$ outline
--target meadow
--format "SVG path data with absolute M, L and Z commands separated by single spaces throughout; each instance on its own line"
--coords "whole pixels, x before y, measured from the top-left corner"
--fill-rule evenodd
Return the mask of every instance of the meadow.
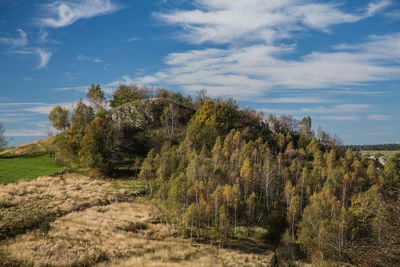
M 371 155 L 380 156 L 385 156 L 386 158 L 395 153 L 399 153 L 400 151 L 396 150 L 366 150 L 364 151 L 360 151 L 361 155 L 366 156 L 373 156 Z
M 4 184 L 13 183 L 20 180 L 28 180 L 36 178 L 40 176 L 51 175 L 62 170 L 64 167 L 57 165 L 54 161 L 50 156 L 46 155 L 40 155 L 42 156 L 22 157 L 14 157 L 0 158 L 0 184 Z
M 22 181 L 0 186 L 0 262 L 5 266 L 199 266 L 260 266 L 269 265 L 274 258 L 274 254 L 271 250 L 254 246 L 251 239 L 227 241 L 222 249 L 216 244 L 194 242 L 176 235 L 157 215 L 157 208 L 145 197 L 139 197 L 140 185 L 126 181 L 119 181 L 103 179 L 76 174 L 63 174 L 52 177 L 41 177 L 28 181 Z
M 94 174 L 90 176 L 63 171 L 44 150 L 40 142 L 19 147 L 3 150 L 0 160 L 0 266 L 213 266 L 254 266 L 270 264 L 274 257 L 273 251 L 265 247 L 260 247 L 257 239 L 227 240 L 223 249 L 217 244 L 193 242 L 189 239 L 178 236 L 158 215 L 157 209 L 146 196 L 140 197 L 145 191 L 144 185 L 139 180 L 101 178 Z

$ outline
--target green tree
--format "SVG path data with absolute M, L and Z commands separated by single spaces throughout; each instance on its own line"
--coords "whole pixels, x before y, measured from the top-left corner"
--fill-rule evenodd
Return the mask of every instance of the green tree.
M 97 114 L 96 118 L 90 124 L 86 134 L 83 139 L 82 144 L 82 150 L 78 153 L 82 163 L 83 163 L 87 166 L 97 169 L 103 172 L 109 172 L 113 167 L 111 147 L 112 133 L 110 130 L 110 121 L 107 117 L 105 113 L 102 112 Z
M 80 99 L 76 105 L 73 115 L 71 117 L 71 126 L 73 129 L 85 131 L 93 119 L 94 117 L 94 111 L 92 107 L 88 106 Z
M 395 153 L 391 155 L 390 155 L 387 160 L 384 167 L 384 176 L 386 184 L 393 187 L 398 188 L 400 188 L 400 153 Z
M 295 238 L 295 226 L 299 218 L 300 214 L 300 197 L 297 195 L 291 199 L 287 212 L 287 219 L 290 226 L 290 230 L 292 237 L 293 241 Z
M 341 259 L 344 244 L 343 240 L 344 232 L 342 228 L 346 226 L 343 219 L 346 211 L 342 210 L 340 202 L 332 194 L 329 190 L 324 190 L 311 196 L 310 204 L 304 210 L 298 231 L 298 242 L 309 258 L 317 262 L 322 262 L 329 260 Z
M 70 125 L 69 117 L 69 113 L 67 109 L 60 107 L 62 106 L 57 105 L 51 110 L 48 116 L 51 122 L 52 126 L 59 130 L 66 130 Z
M 166 107 L 165 107 L 163 111 L 163 115 L 161 117 L 161 122 L 164 127 L 165 127 L 167 134 L 170 139 L 175 136 L 175 129 L 177 128 L 178 124 L 178 111 L 176 107 L 171 103 Z
M 155 150 L 151 149 L 142 164 L 140 173 L 139 174 L 139 179 L 140 179 L 145 183 L 147 188 L 151 195 L 153 195 L 155 190 L 155 183 L 154 185 L 155 175 L 157 170 L 157 166 L 156 162 L 157 160 Z
M 110 102 L 110 107 L 115 107 L 138 100 L 143 99 L 145 96 L 145 92 L 136 86 L 135 85 L 131 86 L 120 85 L 114 92 L 112 98 Z
M 92 83 L 90 87 L 89 87 L 86 95 L 89 100 L 93 105 L 96 110 L 100 110 L 100 109 L 104 108 L 104 102 L 105 100 L 104 93 L 101 89 L 100 85 L 98 83 L 96 86 L 93 84 Z

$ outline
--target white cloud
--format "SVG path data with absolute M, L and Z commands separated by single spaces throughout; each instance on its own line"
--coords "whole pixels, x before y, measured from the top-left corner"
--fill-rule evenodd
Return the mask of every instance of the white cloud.
M 54 44 L 61 44 L 61 42 L 53 39 L 49 38 L 49 33 L 46 31 L 42 29 L 41 28 L 37 34 L 37 39 L 36 41 L 40 44 L 45 44 L 49 43 Z
M 310 108 L 288 109 L 279 109 L 262 108 L 258 110 L 266 114 L 283 115 L 281 114 L 300 116 L 313 115 L 313 118 L 324 120 L 338 120 L 342 121 L 357 120 L 361 120 L 361 114 L 366 112 L 374 108 L 374 106 L 366 104 L 342 104 L 340 105 L 326 106 L 321 106 Z
M 0 109 L 4 107 L 22 106 L 25 106 L 30 105 L 28 106 L 35 105 L 41 105 L 44 103 L 40 102 L 7 102 L 9 103 L 5 102 L 7 103 L 0 103 Z
M 331 89 L 346 86 L 360 85 L 370 82 L 399 79 L 400 68 L 396 61 L 400 56 L 400 33 L 381 36 L 372 36 L 364 43 L 348 45 L 344 44 L 336 46 L 331 52 L 312 52 L 297 60 L 289 60 L 282 57 L 295 51 L 295 46 L 258 44 L 224 49 L 209 48 L 202 50 L 192 50 L 185 52 L 169 54 L 165 60 L 166 68 L 154 74 L 137 78 L 137 83 L 157 85 L 162 84 L 177 85 L 188 92 L 193 92 L 206 88 L 210 94 L 216 96 L 226 95 L 235 96 L 242 99 L 258 97 L 262 94 L 271 90 L 290 89 L 309 89 L 326 88 Z
M 37 48 L 36 51 L 36 52 L 39 57 L 39 62 L 37 66 L 38 69 L 46 67 L 49 61 L 51 56 L 52 56 L 52 52 L 45 50 L 41 48 Z
M 109 14 L 114 12 L 120 9 L 121 7 L 110 0 L 77 0 L 73 1 L 57 1 L 43 6 L 43 9 L 47 16 L 39 19 L 39 24 L 44 27 L 48 27 L 55 28 L 64 27 L 72 24 L 80 19 L 85 19 L 93 17 L 98 16 Z
M 330 107 L 322 106 L 314 108 L 304 108 L 300 109 L 300 112 L 305 113 L 327 114 L 332 113 L 336 114 L 345 113 L 351 113 L 358 112 L 360 111 L 369 109 L 373 107 L 372 105 L 364 104 L 340 104 L 342 105 L 337 105 Z
M 235 40 L 239 42 L 253 40 L 264 40 L 270 43 L 276 39 L 287 38 L 294 32 L 310 28 L 326 32 L 328 32 L 331 26 L 338 24 L 355 22 L 371 16 L 388 6 L 391 2 L 384 0 L 368 4 L 364 11 L 356 14 L 347 13 L 341 10 L 339 4 L 327 3 L 321 3 L 292 0 L 276 0 L 272 1 L 258 0 L 245 0 L 237 1 L 215 0 L 194 0 L 196 9 L 190 10 L 178 10 L 167 13 L 155 13 L 154 16 L 158 17 L 170 24 L 181 26 L 184 30 L 180 37 L 192 43 L 202 43 L 206 42 L 221 43 L 229 43 Z
M 71 111 L 73 108 L 75 104 L 75 102 L 66 102 L 62 103 L 57 103 L 53 104 L 43 103 L 43 104 L 32 107 L 29 107 L 21 109 L 21 111 L 25 112 L 29 112 L 41 114 L 49 114 L 52 109 L 56 106 L 59 105 Z
M 323 120 L 330 120 L 347 121 L 353 121 L 360 120 L 361 118 L 360 116 L 348 115 L 331 115 L 329 116 L 323 116 L 318 119 Z
M 139 37 L 135 36 L 130 38 L 129 38 L 125 41 L 128 42 L 132 42 L 142 39 Z
M 367 116 L 367 119 L 372 120 L 380 121 L 384 121 L 389 120 L 390 116 L 381 114 L 371 114 Z
M 4 136 L 11 137 L 16 137 L 31 136 L 36 137 L 45 136 L 47 135 L 45 129 L 39 129 L 37 130 L 24 128 L 20 128 L 18 129 L 6 130 L 4 134 Z
M 102 87 L 103 91 L 109 94 L 111 94 L 118 86 L 123 85 L 133 85 L 137 83 L 131 78 L 132 77 L 126 75 L 121 78 L 116 80 L 109 83 L 103 84 Z
M 400 20 L 400 9 L 398 9 L 385 13 L 385 17 L 389 18 L 393 20 Z
M 227 1 L 222 0 L 195 0 L 193 10 L 177 10 L 153 14 L 172 25 L 181 27 L 180 36 L 186 42 L 198 44 L 208 43 L 228 44 L 228 48 L 209 48 L 171 53 L 164 59 L 165 67 L 156 73 L 135 79 L 136 83 L 160 86 L 172 85 L 177 86 L 190 93 L 204 89 L 214 96 L 233 96 L 242 100 L 257 100 L 268 91 L 288 89 L 330 89 L 357 86 L 372 82 L 399 79 L 400 68 L 397 63 L 400 56 L 400 33 L 389 34 L 381 36 L 372 36 L 363 43 L 338 45 L 325 52 L 313 51 L 297 59 L 288 59 L 288 55 L 298 53 L 296 44 L 289 45 L 286 40 L 291 40 L 296 43 L 295 34 L 311 29 L 329 32 L 333 25 L 355 22 L 377 14 L 392 3 L 387 0 L 373 1 L 355 13 L 346 13 L 340 4 L 313 1 L 281 0 L 272 1 L 258 0 Z M 284 103 L 313 103 L 318 100 L 299 99 L 279 99 Z
M 57 91 L 64 91 L 73 90 L 82 92 L 86 92 L 89 86 L 72 86 L 74 87 L 69 87 L 55 88 L 52 90 Z
M 17 29 L 17 33 L 18 32 L 20 36 L 16 38 L 12 38 L 0 37 L 0 43 L 3 43 L 10 46 L 11 48 L 20 47 L 26 46 L 28 42 L 27 38 L 27 34 L 21 29 Z
M 332 100 L 320 97 L 313 97 L 295 96 L 292 96 L 288 97 L 283 97 L 269 98 L 259 99 L 255 99 L 254 102 L 259 103 L 283 103 L 287 104 L 306 103 L 325 103 L 332 102 Z
M 37 65 L 36 68 L 39 69 L 46 67 L 53 53 L 47 49 L 40 48 L 26 47 L 26 48 L 14 50 L 10 50 L 6 52 L 10 54 L 29 55 L 37 55 L 39 60 Z
M 38 35 L 38 39 L 39 43 L 46 43 L 48 40 L 48 32 L 43 30 L 41 30 Z
M 79 54 L 77 58 L 80 61 L 91 61 L 95 63 L 100 63 L 104 61 L 97 57 L 86 56 L 81 54 Z

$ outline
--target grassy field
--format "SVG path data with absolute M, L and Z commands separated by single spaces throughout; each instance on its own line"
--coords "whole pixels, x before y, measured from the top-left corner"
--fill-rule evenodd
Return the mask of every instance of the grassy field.
M 378 155 L 382 155 L 386 157 L 387 157 L 395 153 L 399 153 L 400 151 L 394 150 L 395 151 L 391 150 L 368 150 L 364 151 L 361 151 L 361 154 L 364 156 Z
M 270 249 L 249 246 L 249 240 L 227 240 L 224 246 L 220 248 L 215 244 L 190 242 L 191 240 L 180 237 L 157 217 L 157 209 L 148 199 L 136 196 L 142 191 L 139 182 L 96 179 L 77 174 L 68 173 L 55 177 L 42 177 L 34 180 L 18 182 L 0 186 L 0 266 L 96 266 L 100 267 L 123 266 L 166 266 L 170 267 L 217 266 L 271 266 L 274 255 Z
M 62 170 L 62 167 L 58 165 L 47 155 L 41 155 L 43 156 L 25 157 L 0 158 L 0 184 L 4 183 L 5 184 L 27 179 L 27 180 L 36 178 L 40 176 L 49 175 L 56 173 L 58 171 Z

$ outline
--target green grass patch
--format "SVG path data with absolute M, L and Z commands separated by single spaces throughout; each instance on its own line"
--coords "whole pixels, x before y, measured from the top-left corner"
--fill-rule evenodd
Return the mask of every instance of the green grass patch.
M 114 179 L 110 181 L 113 185 L 116 190 L 126 190 L 129 192 L 130 192 L 141 195 L 146 193 L 146 188 L 144 184 L 140 181 L 136 179 L 118 180 Z
M 27 157 L 0 158 L 0 184 L 2 183 L 6 184 L 15 182 L 21 180 L 27 180 L 34 179 L 40 176 L 50 175 L 62 170 L 63 167 L 55 163 L 52 158 L 47 155 L 41 155 L 43 156 Z

